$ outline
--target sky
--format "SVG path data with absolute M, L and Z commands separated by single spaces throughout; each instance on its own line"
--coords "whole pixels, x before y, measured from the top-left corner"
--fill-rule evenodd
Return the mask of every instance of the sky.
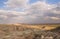
M 10 23 L 23 23 L 34 24 L 47 23 L 60 23 L 60 0 L 0 0 L 0 24 L 3 23 L 1 24 Z

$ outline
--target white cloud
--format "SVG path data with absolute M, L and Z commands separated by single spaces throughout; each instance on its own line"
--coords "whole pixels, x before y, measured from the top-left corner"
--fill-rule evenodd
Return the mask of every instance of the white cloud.
M 15 10 L 0 10 L 0 23 L 18 23 L 18 22 L 22 22 L 22 23 L 37 23 L 38 24 L 38 23 L 59 23 L 60 22 L 60 7 L 59 7 L 60 5 L 57 5 L 60 4 L 59 2 L 58 4 L 53 4 L 53 5 L 51 5 L 45 2 L 39 1 L 32 3 L 31 5 L 27 3 L 29 2 L 29 0 L 9 0 L 5 3 L 9 9 L 10 9 L 10 8 Z M 19 10 L 25 9 L 24 11 L 21 12 L 21 11 L 19 11 Z M 18 11 L 16 11 L 17 9 L 19 9 Z M 2 20 L 4 18 L 4 20 Z M 15 9 L 16 9 L 16 10 Z
M 4 20 L 8 18 L 8 17 L 4 15 L 0 15 L 0 19 L 3 19 Z
M 60 20 L 60 18 L 56 17 L 50 17 L 51 19 L 56 20 Z
M 35 17 L 33 16 L 38 17 L 44 16 L 45 13 L 49 11 L 49 10 L 53 8 L 53 6 L 48 4 L 47 3 L 38 1 L 38 2 L 32 4 L 31 6 L 27 11 L 28 15 L 31 15 L 31 17 Z
M 6 7 L 13 9 L 11 10 L 15 9 L 13 10 L 19 9 L 23 10 L 27 8 L 29 5 L 28 4 L 29 0 L 9 0 L 6 2 L 4 3 L 8 6 Z
M 24 17 L 25 15 L 26 17 L 26 13 L 22 12 L 13 11 L 1 10 L 0 11 L 0 21 L 3 21 L 1 22 L 0 23 L 6 22 L 4 23 L 13 23 L 16 22 L 14 23 L 21 21 L 19 22 L 23 21 Z
M 40 1 L 33 3 L 29 9 L 27 11 L 28 14 L 31 19 L 30 18 L 31 21 L 29 22 L 34 23 L 55 23 L 56 22 L 56 24 L 59 20 L 60 22 L 59 18 L 60 20 L 60 9 L 58 10 L 57 8 L 58 6 L 54 4 L 54 5 L 47 4 L 46 2 L 38 2 Z M 56 21 L 56 20 L 57 20 L 58 21 Z

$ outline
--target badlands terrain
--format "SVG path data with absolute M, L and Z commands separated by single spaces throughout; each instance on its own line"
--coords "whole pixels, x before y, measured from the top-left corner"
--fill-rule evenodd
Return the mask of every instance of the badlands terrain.
M 38 25 L 32 24 L 0 24 L 0 39 L 60 39 L 60 24 L 36 24 Z

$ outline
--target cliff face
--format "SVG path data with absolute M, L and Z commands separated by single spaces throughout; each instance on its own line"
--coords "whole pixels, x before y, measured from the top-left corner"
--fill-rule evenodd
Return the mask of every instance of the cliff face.
M 50 30 L 44 30 L 45 27 L 47 27 L 47 25 L 45 26 L 45 25 L 40 25 L 38 26 L 38 25 L 0 25 L 0 39 L 60 39 L 60 26 L 57 27 L 55 26 L 55 28 Z M 44 26 L 42 27 L 42 26 Z M 37 28 L 37 27 L 39 27 Z M 40 28 L 42 28 L 40 29 Z M 34 27 L 35 26 L 35 27 Z M 40 27 L 41 26 L 41 27 Z M 52 27 L 52 26 L 51 27 Z M 39 28 L 39 29 L 38 29 Z M 47 28 L 48 29 L 48 28 Z

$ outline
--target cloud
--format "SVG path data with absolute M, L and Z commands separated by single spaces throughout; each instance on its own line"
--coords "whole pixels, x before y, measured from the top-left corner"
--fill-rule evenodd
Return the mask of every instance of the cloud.
M 56 17 L 50 17 L 51 19 L 56 20 L 60 20 L 60 18 Z
M 7 7 L 11 9 L 12 10 L 19 10 L 17 9 L 22 10 L 23 10 L 27 8 L 28 6 L 28 4 L 29 0 L 7 0 L 9 1 L 5 2 L 6 6 Z
M 60 23 L 60 6 L 59 8 L 60 4 L 60 3 L 56 4 L 53 4 L 51 5 L 47 3 L 42 1 L 38 1 L 31 4 L 29 4 L 29 0 L 8 0 L 6 3 L 5 1 L 6 7 L 9 9 L 7 10 L 2 9 L 4 10 L 0 10 L 0 23 L 28 23 L 33 24 L 46 23 Z M 24 11 L 20 11 L 23 9 L 24 9 Z M 14 10 L 9 10 L 12 9 Z
M 38 2 L 33 3 L 29 9 L 27 11 L 29 12 L 27 12 L 30 18 L 31 18 L 30 21 L 32 23 L 38 23 L 36 24 L 41 23 L 59 23 L 60 21 L 60 8 L 59 10 L 60 6 L 57 10 L 58 5 L 57 7 L 57 3 L 55 6 L 55 4 L 51 5 L 46 3 L 47 2 L 42 2 L 38 1 Z
M 0 20 L 5 20 L 7 17 L 8 16 L 0 15 Z
M 1 22 L 0 23 L 15 23 L 20 21 L 24 19 L 24 16 L 27 14 L 23 12 L 12 11 L 2 10 L 0 10 L 0 21 L 3 21 Z

